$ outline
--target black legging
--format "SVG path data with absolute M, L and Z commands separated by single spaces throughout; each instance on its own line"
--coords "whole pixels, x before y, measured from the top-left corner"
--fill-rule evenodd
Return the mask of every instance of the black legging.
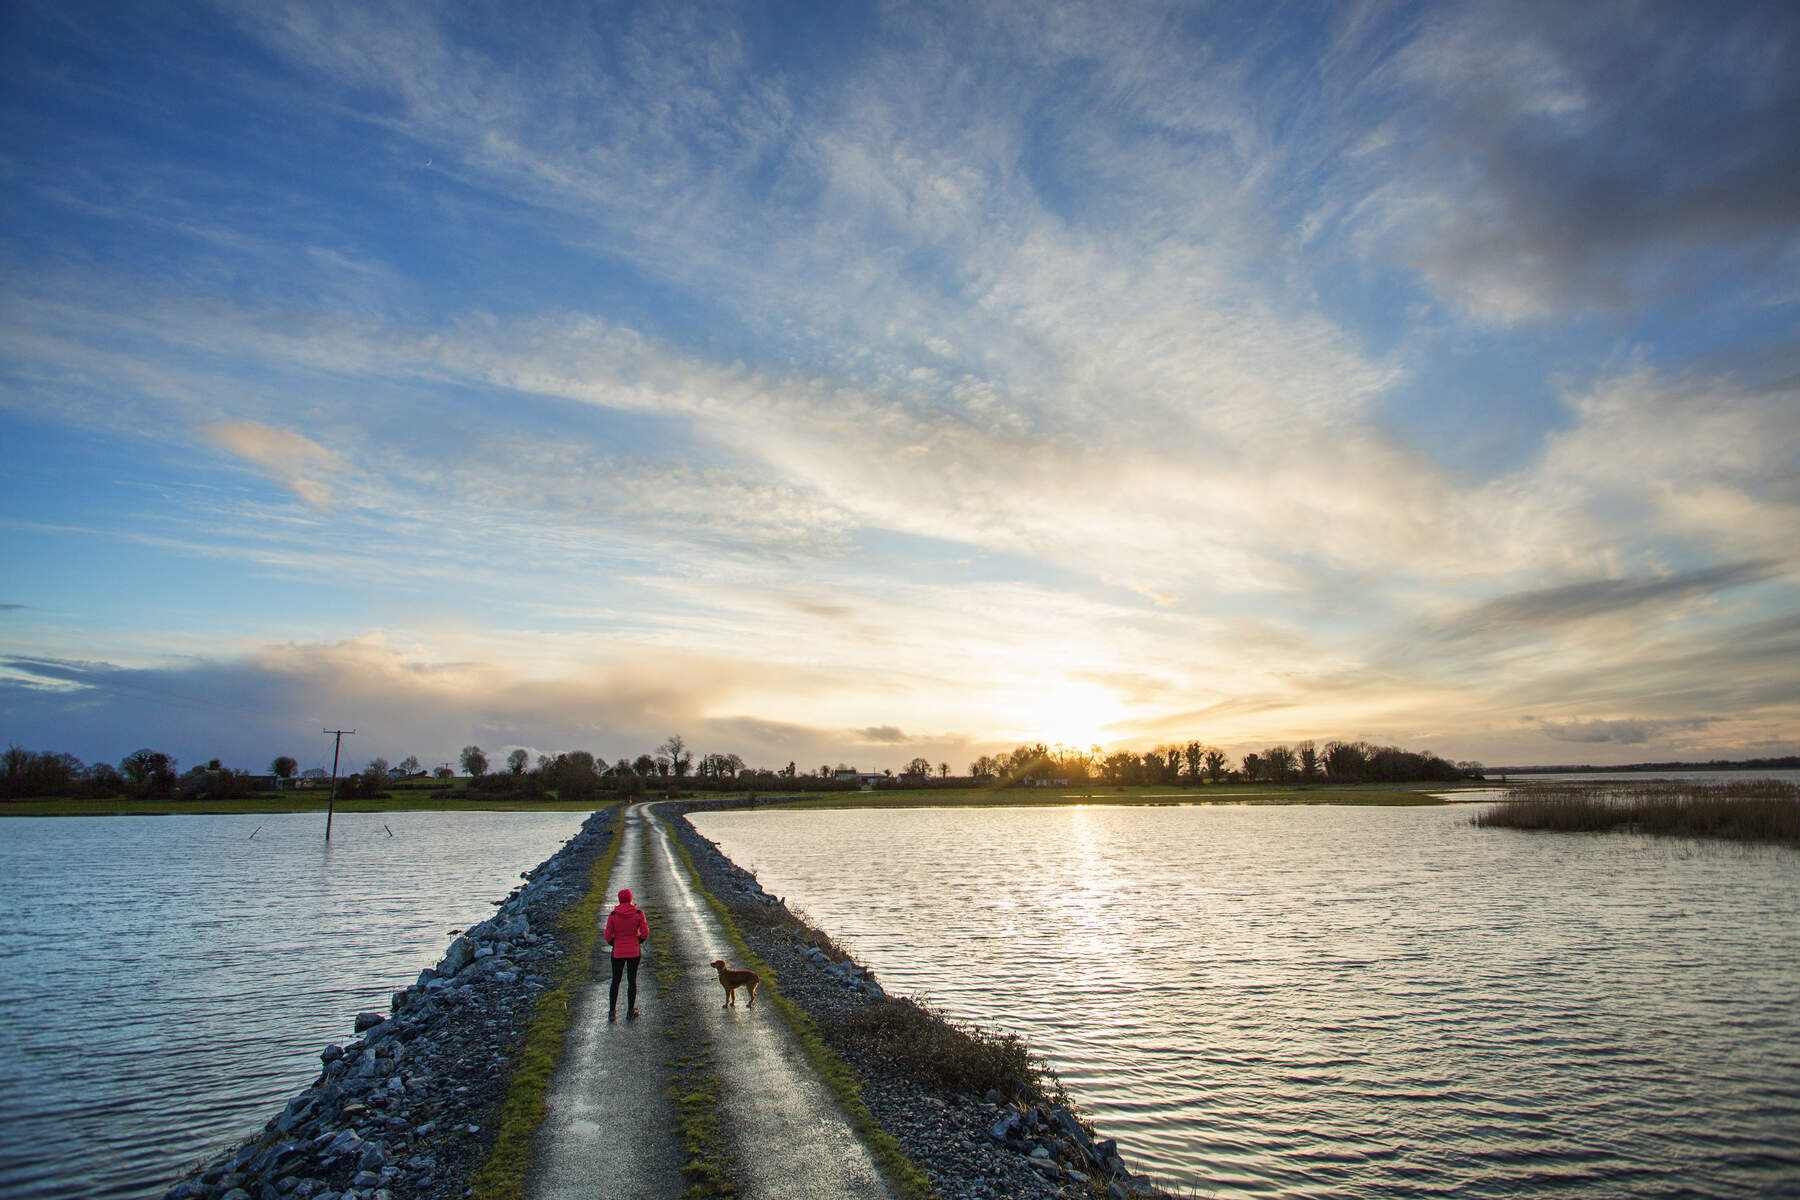
M 636 1009 L 637 977 L 640 956 L 621 957 L 614 956 L 612 960 L 612 973 L 609 1009 L 616 1011 L 621 975 L 625 976 L 628 982 L 627 993 L 628 1009 Z

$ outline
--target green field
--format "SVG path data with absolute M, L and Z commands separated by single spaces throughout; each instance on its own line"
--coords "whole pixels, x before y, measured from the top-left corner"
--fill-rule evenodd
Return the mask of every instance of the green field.
M 1074 805 L 1328 805 L 1411 806 L 1447 803 L 1432 793 L 1455 791 L 1455 785 L 1319 785 L 1284 787 L 1275 785 L 1225 784 L 1189 788 L 1160 786 L 1119 787 L 1095 786 L 1060 788 L 925 788 L 904 790 L 825 793 L 776 802 L 770 806 L 793 808 L 881 808 L 1055 806 Z

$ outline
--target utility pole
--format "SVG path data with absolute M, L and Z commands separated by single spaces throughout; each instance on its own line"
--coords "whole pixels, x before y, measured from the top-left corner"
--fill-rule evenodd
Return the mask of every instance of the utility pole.
M 356 730 L 322 730 L 322 733 L 335 734 L 334 753 L 330 794 L 328 801 L 328 817 L 324 840 L 329 841 L 334 808 L 341 738 L 347 734 L 354 735 Z

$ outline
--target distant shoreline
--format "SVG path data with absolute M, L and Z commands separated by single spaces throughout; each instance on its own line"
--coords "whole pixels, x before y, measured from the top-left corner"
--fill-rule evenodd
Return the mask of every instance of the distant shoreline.
M 1800 756 L 1786 756 L 1781 758 L 1732 761 L 1635 763 L 1615 765 L 1548 765 L 1484 767 L 1484 775 L 1509 775 L 1623 772 L 1641 773 L 1675 771 L 1699 772 L 1716 771 L 1800 770 Z
M 1084 805 L 1325 805 L 1414 806 L 1447 803 L 1435 794 L 1484 786 L 1478 779 L 1454 783 L 1277 785 L 1258 782 L 1194 786 L 946 788 L 930 787 L 806 793 L 737 793 L 689 794 L 670 798 L 680 800 L 718 799 L 767 806 L 850 808 L 1006 807 Z M 0 817 L 55 816 L 267 815 L 297 813 L 326 814 L 326 800 L 307 793 L 269 792 L 222 800 L 198 801 L 52 798 L 0 801 Z M 334 809 L 339 816 L 407 811 L 557 811 L 588 812 L 613 801 L 603 797 L 522 801 L 500 797 L 474 799 L 434 790 L 340 803 Z

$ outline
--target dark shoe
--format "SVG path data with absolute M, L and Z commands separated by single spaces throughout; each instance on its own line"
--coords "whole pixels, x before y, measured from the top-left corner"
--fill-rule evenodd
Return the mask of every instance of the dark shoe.
M 629 1010 L 627 1015 L 628 1019 L 635 1019 L 639 1017 L 641 1012 L 636 1008 L 634 1007 Z
M 617 1018 L 616 1010 L 609 1010 L 609 1022 L 616 1022 Z

